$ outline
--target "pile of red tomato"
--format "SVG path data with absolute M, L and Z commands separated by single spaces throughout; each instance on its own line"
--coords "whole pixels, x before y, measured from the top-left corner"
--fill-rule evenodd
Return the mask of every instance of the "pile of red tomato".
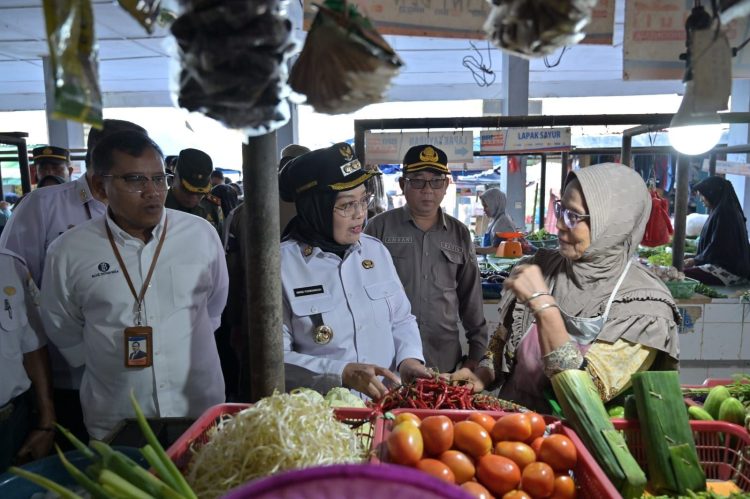
M 479 412 L 471 413 L 463 420 L 455 422 L 446 415 L 432 415 L 421 419 L 413 413 L 401 412 L 396 417 L 386 443 L 389 462 L 414 467 L 461 487 L 479 499 L 497 498 L 508 499 L 538 498 L 571 499 L 576 498 L 576 485 L 571 475 L 578 458 L 574 443 L 566 436 L 559 434 L 544 436 L 546 425 L 541 415 L 532 412 L 506 414 L 496 420 L 490 415 Z

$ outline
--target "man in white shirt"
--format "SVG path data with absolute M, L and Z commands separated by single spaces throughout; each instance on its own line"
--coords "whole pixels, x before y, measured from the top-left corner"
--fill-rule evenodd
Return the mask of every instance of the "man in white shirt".
M 74 181 L 35 190 L 25 196 L 15 209 L 0 238 L 0 248 L 6 248 L 23 258 L 37 287 L 41 287 L 45 260 L 48 248 L 55 239 L 69 229 L 104 214 L 106 210 L 106 201 L 92 189 L 93 170 L 90 155 L 98 140 L 111 133 L 121 130 L 136 130 L 145 134 L 146 130 L 134 123 L 127 121 L 106 119 L 101 130 L 91 129 L 87 140 L 86 173 Z M 49 353 L 51 363 L 55 405 L 59 422 L 79 436 L 85 435 L 79 403 L 79 391 L 83 368 L 75 369 L 68 365 L 54 346 L 50 344 Z M 67 442 L 63 438 L 60 442 L 64 447 Z
M 209 407 L 224 401 L 224 384 L 214 337 L 227 296 L 228 280 L 222 245 L 216 232 L 209 223 L 195 216 L 164 208 L 164 201 L 171 178 L 165 173 L 162 153 L 156 144 L 145 135 L 134 131 L 122 131 L 104 137 L 93 152 L 94 190 L 110 204 L 106 214 L 78 226 L 59 237 L 49 248 L 42 291 L 42 316 L 50 338 L 72 366 L 86 365 L 80 391 L 86 427 L 92 438 L 103 439 L 122 419 L 134 416 L 128 394 L 133 390 L 147 417 L 196 417 Z M 136 340 L 149 355 L 148 362 L 134 362 L 128 357 Z
M 19 463 L 44 457 L 51 450 L 54 434 L 55 413 L 52 401 L 49 366 L 46 343 L 39 316 L 38 291 L 20 257 L 5 249 L 0 249 L 0 337 L 0 474 L 13 462 Z M 32 417 L 32 399 L 36 400 L 38 415 L 36 421 Z

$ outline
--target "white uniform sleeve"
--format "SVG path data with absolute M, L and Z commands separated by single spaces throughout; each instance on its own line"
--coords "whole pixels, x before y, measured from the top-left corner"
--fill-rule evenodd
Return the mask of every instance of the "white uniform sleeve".
M 35 283 L 40 284 L 44 264 L 47 223 L 45 219 L 45 211 L 39 202 L 42 198 L 30 197 L 21 201 L 14 210 L 0 237 L 0 246 L 10 250 L 22 257 Z
M 79 304 L 75 302 L 75 295 L 69 287 L 72 283 L 67 267 L 67 261 L 60 252 L 56 251 L 59 246 L 59 238 L 53 242 L 48 251 L 45 266 L 45 277 L 41 292 L 41 314 L 45 330 L 49 339 L 59 350 L 72 367 L 82 366 L 85 362 L 83 338 L 84 318 Z
M 291 329 L 291 308 L 285 297 L 283 303 L 283 342 L 286 390 L 302 387 L 311 388 L 322 393 L 327 393 L 331 388 L 342 386 L 342 373 L 348 362 L 346 361 L 325 358 L 294 352 L 294 341 Z
M 211 269 L 213 281 L 213 289 L 208 299 L 207 310 L 214 330 L 219 329 L 221 322 L 221 316 L 227 302 L 229 282 L 226 260 L 221 242 L 215 229 L 211 228 L 211 243 L 215 248 L 215 252 L 214 259 L 211 265 Z
M 29 276 L 28 270 L 22 263 L 14 258 L 13 262 L 17 284 L 16 289 L 20 292 L 24 293 L 23 305 L 24 309 L 15 311 L 19 314 L 25 314 L 27 318 L 27 323 L 24 329 L 21 339 L 21 351 L 25 354 L 39 349 L 46 345 L 46 338 L 44 334 L 39 313 L 39 293 L 37 288 Z

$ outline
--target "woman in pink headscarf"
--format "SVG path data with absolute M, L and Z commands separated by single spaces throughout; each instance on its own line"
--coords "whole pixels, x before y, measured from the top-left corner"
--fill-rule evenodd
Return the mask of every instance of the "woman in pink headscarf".
M 555 206 L 560 245 L 558 250 L 542 249 L 516 266 L 505 283 L 500 305 L 500 323 L 491 340 L 487 354 L 474 374 L 464 369 L 456 373 L 451 378 L 471 380 L 478 392 L 487 387 L 499 396 L 541 412 L 550 412 L 550 378 L 565 369 L 582 369 L 590 374 L 604 402 L 614 398 L 630 385 L 630 376 L 638 371 L 676 369 L 679 354 L 677 332 L 680 316 L 670 293 L 660 280 L 637 262 L 634 258 L 650 214 L 651 200 L 645 184 L 635 171 L 622 165 L 602 163 L 569 174 L 562 199 Z

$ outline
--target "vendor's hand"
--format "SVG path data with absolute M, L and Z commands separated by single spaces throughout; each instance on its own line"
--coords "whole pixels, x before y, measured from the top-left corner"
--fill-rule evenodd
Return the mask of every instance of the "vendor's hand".
M 400 380 L 394 373 L 387 369 L 373 364 L 353 363 L 349 363 L 345 367 L 342 373 L 342 382 L 345 387 L 356 390 L 368 396 L 373 399 L 377 399 L 384 395 L 388 390 L 377 376 L 382 376 L 386 379 L 398 384 Z
M 51 431 L 32 430 L 27 437 L 24 443 L 15 458 L 16 464 L 22 464 L 42 458 L 50 454 L 54 442 L 55 432 Z
M 402 379 L 403 383 L 409 383 L 417 378 L 431 378 L 434 374 L 425 367 L 423 363 L 416 359 L 412 358 L 408 358 L 401 362 L 398 369 Z
M 503 283 L 503 290 L 508 289 L 515 295 L 518 302 L 523 304 L 527 303 L 529 299 L 533 294 L 539 292 L 546 293 L 550 292 L 543 277 L 540 267 L 536 265 L 518 265 L 513 270 L 510 275 Z
M 463 381 L 471 385 L 474 392 L 478 393 L 484 390 L 486 383 L 479 376 L 480 373 L 486 377 L 488 373 L 484 373 L 483 371 L 489 371 L 485 368 L 478 368 L 476 373 L 470 369 L 464 367 L 450 375 L 450 381 L 454 382 L 457 381 Z M 485 381 L 491 382 L 491 378 Z
M 469 359 L 468 358 L 462 362 L 462 368 L 467 369 L 474 371 L 478 366 L 480 361 Z
M 690 267 L 694 267 L 695 265 L 695 261 L 693 258 L 689 258 L 684 260 L 684 266 L 685 268 Z

